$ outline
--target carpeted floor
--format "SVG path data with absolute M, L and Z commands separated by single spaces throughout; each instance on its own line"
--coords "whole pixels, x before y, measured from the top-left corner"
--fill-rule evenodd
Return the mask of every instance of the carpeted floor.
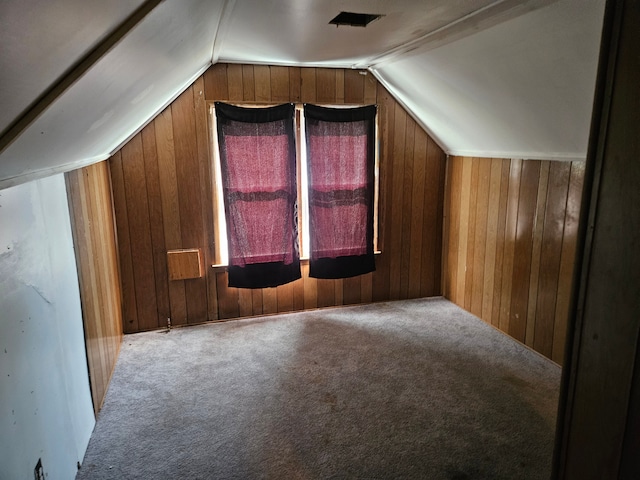
M 126 336 L 106 399 L 77 479 L 392 479 L 503 480 L 549 479 L 551 466 L 560 368 L 442 298 L 410 300 L 303 312 Z

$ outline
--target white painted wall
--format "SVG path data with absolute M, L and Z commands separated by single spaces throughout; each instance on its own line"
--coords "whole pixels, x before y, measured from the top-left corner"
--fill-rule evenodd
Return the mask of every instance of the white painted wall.
M 0 479 L 34 479 L 34 466 L 40 457 L 48 479 L 74 479 L 77 469 L 77 462 L 82 460 L 95 422 L 89 388 L 78 281 L 64 179 L 61 174 L 0 191 Z

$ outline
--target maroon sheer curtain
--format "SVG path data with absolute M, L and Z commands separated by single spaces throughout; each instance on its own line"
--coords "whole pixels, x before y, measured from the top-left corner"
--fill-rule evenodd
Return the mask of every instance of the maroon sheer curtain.
M 229 252 L 229 286 L 248 288 L 274 287 L 301 278 L 298 247 L 297 214 L 296 154 L 294 132 L 294 104 L 288 104 L 267 108 L 244 108 L 216 102 L 215 107 L 216 113 Z
M 308 176 L 309 183 L 310 257 L 310 276 L 317 278 L 344 278 L 375 271 L 373 244 L 375 125 L 376 105 L 363 107 L 343 109 L 304 105 L 306 133 Z

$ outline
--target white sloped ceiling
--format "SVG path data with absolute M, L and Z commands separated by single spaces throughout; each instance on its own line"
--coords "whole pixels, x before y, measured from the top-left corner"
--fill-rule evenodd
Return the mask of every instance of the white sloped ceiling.
M 170 101 L 210 65 L 213 45 L 224 2 L 209 0 L 163 1 L 156 7 L 112 49 L 101 58 L 78 80 L 60 96 L 14 141 L 0 155 L 0 179 L 5 180 L 4 184 L 19 183 L 23 178 L 60 169 L 68 169 L 108 158 L 110 153 Z
M 372 68 L 374 72 L 409 109 L 450 155 L 572 160 L 584 159 L 586 155 L 603 15 L 603 2 L 586 0 L 563 0 L 448 44 L 431 49 L 429 44 L 400 57 Z
M 9 1 L 3 0 L 0 4 L 0 37 L 2 41 L 0 51 L 0 84 L 3 90 L 0 94 L 0 132 L 6 129 L 36 98 L 47 90 L 68 68 L 79 60 L 98 44 L 114 26 L 122 22 L 142 4 L 143 0 L 116 1 L 92 0 L 67 0 L 60 2 L 45 0 L 31 0 Z
M 284 65 L 369 68 L 449 154 L 535 158 L 573 159 L 585 156 L 605 0 L 345 0 L 55 0 L 7 0 L 0 3 L 0 133 L 0 188 L 105 159 L 183 90 L 214 61 Z M 41 109 L 30 109 L 43 93 L 55 86 L 76 64 L 139 8 L 149 10 L 136 25 Z M 328 25 L 329 20 L 342 11 L 384 15 L 365 28 Z M 35 111 L 31 122 L 10 133 L 9 126 Z

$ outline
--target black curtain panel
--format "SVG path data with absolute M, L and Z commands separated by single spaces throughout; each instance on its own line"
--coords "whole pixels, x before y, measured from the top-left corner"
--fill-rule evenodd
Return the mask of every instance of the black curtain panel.
M 215 107 L 220 156 L 229 253 L 229 265 L 228 269 L 229 287 L 256 288 L 272 287 L 290 282 L 301 277 L 298 246 L 297 221 L 296 151 L 294 133 L 294 104 L 285 104 L 268 108 L 244 108 L 216 102 Z
M 310 276 L 317 278 L 344 278 L 375 271 L 373 241 L 375 144 L 375 123 L 376 105 L 354 108 L 328 108 L 305 104 L 304 109 L 306 136 L 309 194 L 310 252 Z

